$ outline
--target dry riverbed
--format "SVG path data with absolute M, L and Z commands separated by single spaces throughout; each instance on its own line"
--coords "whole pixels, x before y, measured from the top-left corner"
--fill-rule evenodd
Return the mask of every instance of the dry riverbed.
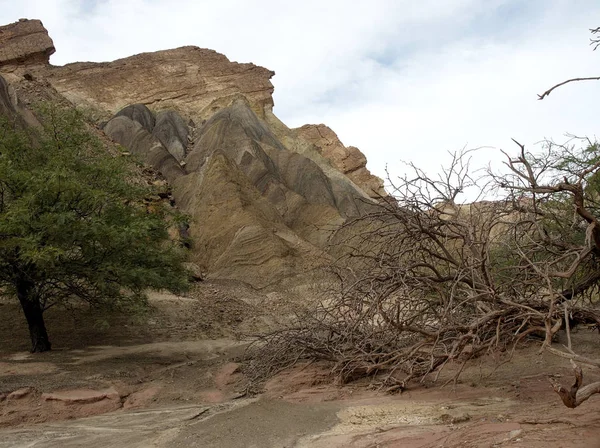
M 385 395 L 363 382 L 339 387 L 331 383 L 326 366 L 314 364 L 299 365 L 270 380 L 259 397 L 246 395 L 246 382 L 239 368 L 246 344 L 241 336 L 277 324 L 276 318 L 286 306 L 279 295 L 262 296 L 254 292 L 220 284 L 203 284 L 189 297 L 153 295 L 154 311 L 136 320 L 104 315 L 107 326 L 95 325 L 96 316 L 79 313 L 48 316 L 56 351 L 33 355 L 26 352 L 26 335 L 20 325 L 18 308 L 5 304 L 0 307 L 3 317 L 0 332 L 0 447 L 97 447 L 116 446 L 139 447 L 275 447 L 355 448 L 396 447 L 600 447 L 600 394 L 574 410 L 564 407 L 549 385 L 549 374 L 568 385 L 573 379 L 567 360 L 538 353 L 536 343 L 517 351 L 512 363 L 500 365 L 490 358 L 477 361 L 465 371 L 460 382 L 440 388 L 425 384 L 398 395 Z M 599 334 L 585 331 L 576 334 L 589 356 L 600 357 Z M 599 372 L 584 369 L 585 383 L 600 378 Z M 264 309 L 277 310 L 269 316 Z

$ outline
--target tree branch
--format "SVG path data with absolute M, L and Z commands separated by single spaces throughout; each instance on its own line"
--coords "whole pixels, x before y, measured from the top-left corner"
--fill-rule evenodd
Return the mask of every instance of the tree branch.
M 569 79 L 558 84 L 557 84 L 544 92 L 543 94 L 539 95 L 538 96 L 538 100 L 542 100 L 546 97 L 550 95 L 551 92 L 557 88 L 569 83 L 574 82 L 582 81 L 595 80 L 600 80 L 600 76 L 598 77 L 591 77 L 575 78 Z
M 578 366 L 571 360 L 575 375 L 575 382 L 569 390 L 568 390 L 557 382 L 550 380 L 552 384 L 554 391 L 558 394 L 565 405 L 570 408 L 576 408 L 591 397 L 592 395 L 600 393 L 600 382 L 595 382 L 581 388 L 583 381 L 583 373 L 581 367 Z

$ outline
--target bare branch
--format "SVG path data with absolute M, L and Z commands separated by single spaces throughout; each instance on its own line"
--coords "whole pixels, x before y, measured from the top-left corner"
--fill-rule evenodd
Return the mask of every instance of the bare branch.
M 571 353 L 566 353 L 562 351 L 549 346 L 546 346 L 545 350 L 557 356 L 568 359 L 572 361 L 578 362 L 584 364 L 596 367 L 600 367 L 600 360 L 596 360 L 585 357 Z
M 551 92 L 555 90 L 555 89 L 572 82 L 586 81 L 595 80 L 600 80 L 600 77 L 585 77 L 581 78 L 572 78 L 557 84 L 550 88 L 540 95 L 538 95 L 538 100 L 542 100 L 546 97 L 550 95 Z
M 571 360 L 575 376 L 575 383 L 568 390 L 557 382 L 551 379 L 551 381 L 554 391 L 558 394 L 565 405 L 570 408 L 576 408 L 591 397 L 592 395 L 600 393 L 600 382 L 592 383 L 586 386 L 582 387 L 583 379 L 583 373 L 581 367 L 578 366 Z
M 599 46 L 600 48 L 600 38 L 597 38 L 593 37 L 591 38 L 590 39 L 590 46 L 591 44 L 594 48 L 593 47 L 594 52 Z M 591 29 L 590 28 L 590 32 L 595 35 L 600 35 L 600 27 L 595 28 Z

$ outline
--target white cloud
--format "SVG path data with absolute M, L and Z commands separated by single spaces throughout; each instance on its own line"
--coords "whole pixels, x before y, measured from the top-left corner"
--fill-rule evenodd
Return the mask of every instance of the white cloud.
M 166 2 L 158 0 L 23 0 L 19 2 L 0 0 L 0 22 L 9 23 L 21 17 L 40 18 L 49 30 L 58 50 L 51 62 L 59 64 L 81 60 L 110 60 L 146 51 L 193 45 L 215 49 L 234 60 L 259 64 L 274 70 L 276 112 L 290 127 L 312 122 L 329 124 L 347 144 L 358 146 L 366 153 L 372 170 L 383 176 L 386 162 L 394 173 L 401 170 L 398 160 L 409 160 L 435 169 L 447 151 L 482 145 L 510 147 L 510 136 L 531 144 L 545 137 L 559 137 L 567 132 L 594 136 L 597 126 L 595 112 L 600 95 L 600 84 L 567 85 L 543 101 L 536 101 L 536 94 L 567 77 L 600 75 L 600 53 L 593 53 L 587 44 L 591 27 L 600 25 L 600 6 L 594 0 L 443 0 L 378 0 L 350 2 L 339 0 L 310 0 L 302 2 L 223 0 L 216 2 L 185 0 Z

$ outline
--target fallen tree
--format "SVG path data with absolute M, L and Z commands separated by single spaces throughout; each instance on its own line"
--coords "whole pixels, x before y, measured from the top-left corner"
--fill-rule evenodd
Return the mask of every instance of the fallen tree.
M 530 154 L 521 144 L 516 158 L 508 155 L 504 173 L 490 172 L 475 179 L 469 167 L 469 152 L 456 154 L 441 175 L 434 177 L 411 165 L 411 174 L 394 181 L 392 195 L 383 198 L 371 212 L 340 227 L 332 241 L 346 253 L 332 268 L 338 279 L 337 288 L 297 319 L 292 327 L 264 337 L 258 362 L 264 375 L 292 365 L 300 359 L 331 361 L 332 371 L 341 383 L 369 376 L 387 391 L 403 391 L 411 381 L 437 380 L 441 371 L 451 363 L 458 367 L 452 377 L 456 381 L 468 361 L 483 354 L 511 353 L 521 341 L 533 336 L 542 337 L 540 349 L 583 363 L 600 366 L 600 362 L 577 355 L 577 348 L 571 344 L 570 329 L 576 325 L 600 325 L 600 311 L 596 305 L 600 271 L 597 258 L 600 253 L 600 231 L 597 205 L 600 162 L 596 160 L 597 146 L 589 142 L 584 150 L 548 142 L 542 154 Z M 566 405 L 575 407 L 600 390 L 595 384 L 582 389 L 580 372 L 575 390 L 554 386 Z M 559 350 L 552 343 L 560 329 L 566 329 L 569 345 Z M 462 205 L 458 199 L 464 191 L 477 192 L 477 201 Z

